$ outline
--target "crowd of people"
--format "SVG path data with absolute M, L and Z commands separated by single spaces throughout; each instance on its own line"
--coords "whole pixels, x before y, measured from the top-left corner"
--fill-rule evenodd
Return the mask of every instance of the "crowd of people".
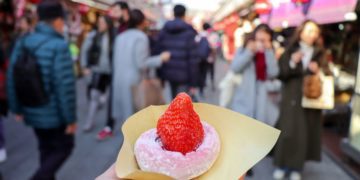
M 196 100 L 197 90 L 202 97 L 206 84 L 207 74 L 210 73 L 211 89 L 216 90 L 214 78 L 214 65 L 217 58 L 216 51 L 218 38 L 208 23 L 204 23 L 202 32 L 197 32 L 186 20 L 186 8 L 182 5 L 176 5 L 173 10 L 174 18 L 166 23 L 155 38 L 149 38 L 147 32 L 149 24 L 143 12 L 138 9 L 131 9 L 126 2 L 119 1 L 112 5 L 107 14 L 100 14 L 92 31 L 87 34 L 80 49 L 80 59 L 81 73 L 88 82 L 87 94 L 88 100 L 88 109 L 83 129 L 84 133 L 89 132 L 93 129 L 96 120 L 104 120 L 104 127 L 97 135 L 98 141 L 112 137 L 115 125 L 120 125 L 130 116 L 138 110 L 134 97 L 139 84 L 145 79 L 154 78 L 161 80 L 160 86 L 164 88 L 164 82 L 169 83 L 172 98 L 180 92 L 187 92 Z M 282 133 L 274 151 L 274 163 L 277 167 L 273 175 L 275 179 L 282 179 L 289 173 L 291 180 L 301 179 L 301 172 L 306 160 L 320 160 L 321 146 L 320 138 L 321 124 L 321 110 L 302 108 L 301 101 L 303 94 L 303 81 L 306 76 L 321 73 L 331 74 L 325 60 L 322 46 L 319 42 L 321 35 L 320 27 L 314 22 L 309 20 L 299 26 L 282 56 L 277 58 L 273 44 L 273 31 L 267 24 L 260 24 L 247 36 L 243 47 L 238 49 L 230 65 L 229 72 L 220 84 L 220 105 L 221 105 L 280 129 Z M 1 116 L 7 116 L 7 103 L 16 121 L 23 121 L 29 126 L 33 128 L 39 144 L 40 158 L 40 166 L 32 179 L 54 179 L 57 171 L 70 155 L 74 146 L 74 134 L 77 128 L 76 91 L 76 77 L 74 73 L 74 62 L 70 53 L 68 40 L 64 35 L 64 8 L 59 2 L 43 0 L 37 7 L 38 21 L 35 28 L 31 28 L 34 20 L 27 16 L 20 18 L 19 30 L 15 39 L 16 44 L 12 50 L 9 65 L 6 69 L 5 57 L 1 59 L 2 71 L 7 71 L 7 101 L 1 98 Z M 4 145 L 2 119 L 0 123 L 0 158 Z M 96 116 L 100 107 L 107 107 L 107 116 L 100 119 Z

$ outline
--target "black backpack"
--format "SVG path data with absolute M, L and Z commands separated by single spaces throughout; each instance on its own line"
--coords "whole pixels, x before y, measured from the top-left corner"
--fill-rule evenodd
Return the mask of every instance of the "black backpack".
M 16 60 L 13 71 L 15 91 L 18 101 L 24 106 L 31 107 L 35 107 L 43 105 L 49 102 L 49 97 L 44 88 L 41 71 L 37 61 L 37 57 L 35 56 L 35 52 L 43 45 L 49 40 L 46 39 L 39 43 L 35 48 L 31 49 L 25 47 L 24 42 L 26 38 L 25 36 L 20 43 L 21 51 L 20 56 Z
M 211 52 L 211 48 L 209 43 L 206 37 L 201 37 L 201 38 L 198 44 L 198 56 L 203 60 L 208 60 L 206 59 L 210 56 Z
M 101 52 L 100 42 L 101 38 L 100 34 L 96 33 L 96 34 L 93 39 L 92 43 L 88 51 L 88 67 L 99 65 L 98 64 Z

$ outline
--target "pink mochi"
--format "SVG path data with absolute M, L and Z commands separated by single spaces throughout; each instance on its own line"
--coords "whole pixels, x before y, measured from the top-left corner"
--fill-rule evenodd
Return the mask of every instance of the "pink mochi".
M 141 135 L 136 141 L 134 150 L 137 162 L 141 170 L 151 172 L 159 173 L 167 175 L 173 178 L 182 180 L 195 178 L 195 177 L 199 176 L 209 170 L 216 160 L 219 154 L 220 150 L 220 140 L 218 135 L 215 129 L 210 125 L 203 121 L 202 120 L 203 129 L 204 127 L 205 136 L 203 141 L 201 145 L 194 151 L 188 153 L 184 156 L 182 153 L 178 152 L 168 151 L 162 148 L 162 145 L 158 137 L 156 128 L 148 130 Z

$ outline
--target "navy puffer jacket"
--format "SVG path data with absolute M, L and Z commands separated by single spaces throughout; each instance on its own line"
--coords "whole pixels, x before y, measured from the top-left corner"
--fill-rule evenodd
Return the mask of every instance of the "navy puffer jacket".
M 171 58 L 169 62 L 163 64 L 160 70 L 160 75 L 162 79 L 177 83 L 183 84 L 187 84 L 190 86 L 196 86 L 198 81 L 199 65 L 199 59 L 197 55 L 197 46 L 195 40 L 197 33 L 192 26 L 188 24 L 182 20 L 177 18 L 177 19 L 167 22 L 161 32 L 160 31 L 157 47 L 158 52 L 166 51 L 170 51 L 171 55 Z

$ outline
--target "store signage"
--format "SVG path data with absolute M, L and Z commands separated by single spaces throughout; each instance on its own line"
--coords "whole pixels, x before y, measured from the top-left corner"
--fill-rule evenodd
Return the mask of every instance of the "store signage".
M 255 12 L 258 14 L 269 14 L 271 11 L 272 6 L 270 2 L 267 0 L 256 0 L 254 6 Z

